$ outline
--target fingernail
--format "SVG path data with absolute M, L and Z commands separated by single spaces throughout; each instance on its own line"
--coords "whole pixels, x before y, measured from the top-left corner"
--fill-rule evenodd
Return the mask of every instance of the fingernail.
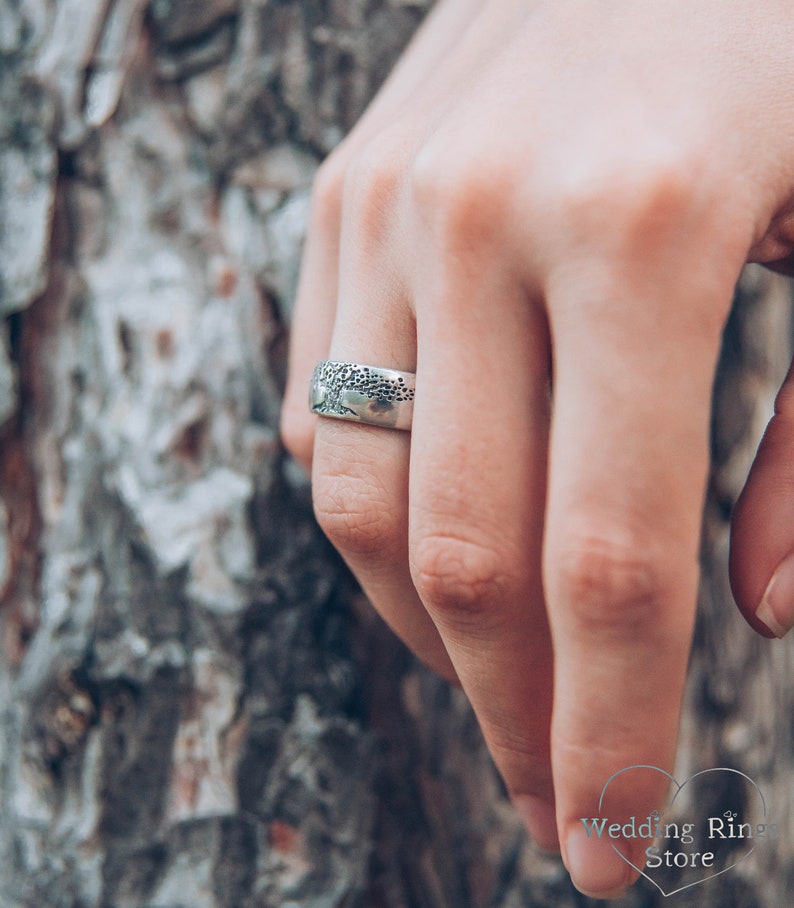
M 756 618 L 766 626 L 776 637 L 781 638 L 794 626 L 794 553 L 783 560 L 771 578 L 763 597 L 756 611 Z
M 620 856 L 613 847 L 611 839 L 599 836 L 592 831 L 589 837 L 583 825 L 577 823 L 570 828 L 565 843 L 564 855 L 566 866 L 577 889 L 585 895 L 597 898 L 611 898 L 621 895 L 627 888 L 633 877 L 631 868 Z
M 559 841 L 557 831 L 555 810 L 553 805 L 536 797 L 523 795 L 514 797 L 514 805 L 535 844 L 544 852 L 559 852 Z

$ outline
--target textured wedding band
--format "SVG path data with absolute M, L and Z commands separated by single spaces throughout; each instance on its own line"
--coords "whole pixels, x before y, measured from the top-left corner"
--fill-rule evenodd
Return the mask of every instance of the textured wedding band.
M 309 404 L 313 413 L 323 416 L 354 421 L 376 426 L 407 430 L 411 428 L 415 390 L 415 374 L 391 369 L 344 362 L 322 361 L 316 367 L 312 378 Z

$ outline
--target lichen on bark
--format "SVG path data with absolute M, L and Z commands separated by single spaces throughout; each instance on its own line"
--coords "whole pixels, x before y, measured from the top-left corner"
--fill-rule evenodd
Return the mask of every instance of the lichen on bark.
M 0 906 L 112 906 L 116 908 L 243 908 L 255 906 L 485 908 L 582 905 L 559 862 L 534 850 L 505 798 L 464 698 L 418 666 L 381 626 L 313 524 L 306 480 L 282 451 L 277 432 L 287 333 L 312 179 L 317 166 L 357 119 L 426 9 L 425 0 L 328 0 L 5 0 L 0 9 L 0 635 Z M 741 631 L 725 582 L 726 518 L 791 345 L 786 283 L 751 271 L 739 291 L 715 399 L 713 482 L 704 535 L 704 582 L 682 746 L 682 767 L 729 760 L 747 769 L 774 798 L 789 832 L 792 743 L 780 719 L 791 706 L 791 650 L 783 643 L 775 654 Z M 780 905 L 792 858 L 781 850 L 694 890 L 701 905 Z M 640 885 L 625 904 L 661 905 L 661 897 Z

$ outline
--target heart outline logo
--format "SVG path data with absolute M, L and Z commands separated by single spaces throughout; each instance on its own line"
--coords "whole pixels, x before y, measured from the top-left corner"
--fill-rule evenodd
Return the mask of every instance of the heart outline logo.
M 598 805 L 598 811 L 600 815 L 607 789 L 612 781 L 625 772 L 636 769 L 644 769 L 656 771 L 664 775 L 676 788 L 675 792 L 668 802 L 667 809 L 671 808 L 683 788 L 695 779 L 708 773 L 717 772 L 728 772 L 736 774 L 749 782 L 759 796 L 763 811 L 762 818 L 766 822 L 767 809 L 763 794 L 755 781 L 741 771 L 725 767 L 711 768 L 698 771 L 681 783 L 670 773 L 656 766 L 644 764 L 636 764 L 617 771 L 604 783 Z M 687 889 L 723 874 L 739 865 L 756 850 L 757 845 L 753 839 L 753 845 L 748 851 L 730 865 L 714 873 L 668 892 L 650 876 L 637 866 L 610 841 L 611 847 L 620 858 L 656 887 L 665 898 L 674 895 Z

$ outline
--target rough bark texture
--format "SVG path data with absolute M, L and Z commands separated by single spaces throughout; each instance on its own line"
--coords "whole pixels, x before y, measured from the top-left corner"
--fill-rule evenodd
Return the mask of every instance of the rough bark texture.
M 503 795 L 463 697 L 418 667 L 376 620 L 312 523 L 305 480 L 283 455 L 276 433 L 286 334 L 312 175 L 319 161 L 353 123 L 425 11 L 423 0 L 0 0 L 0 639 L 0 908 L 244 908 L 248 906 L 406 908 L 510 908 L 591 904 L 572 889 L 560 863 L 531 847 Z M 792 643 L 761 642 L 748 631 L 732 606 L 726 582 L 727 519 L 790 354 L 789 287 L 756 269 L 745 276 L 728 331 L 715 399 L 714 466 L 703 543 L 704 576 L 681 748 L 680 778 L 702 767 L 735 766 L 752 775 L 766 796 L 781 838 L 724 875 L 673 897 L 677 905 L 780 907 L 792 883 Z M 633 907 L 670 904 L 643 882 L 624 902 Z

